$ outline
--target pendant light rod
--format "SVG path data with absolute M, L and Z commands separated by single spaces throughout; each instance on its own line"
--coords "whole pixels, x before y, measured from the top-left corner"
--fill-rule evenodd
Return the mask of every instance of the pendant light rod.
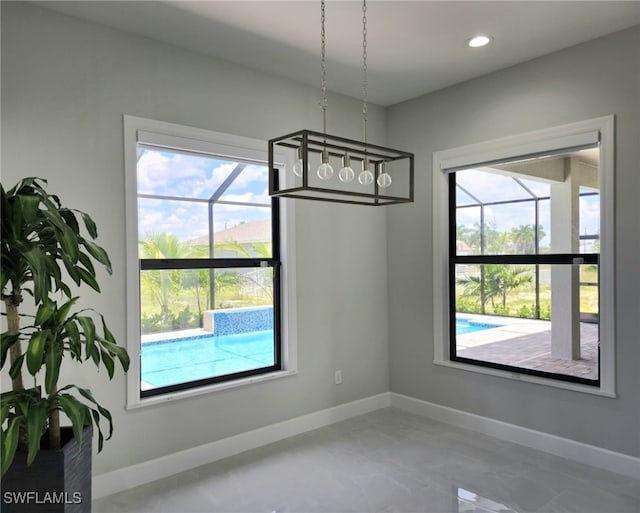
M 325 5 L 325 0 L 321 0 L 321 95 L 320 106 L 323 112 L 323 132 L 327 133 L 327 107 L 328 103 L 327 99 L 326 60 L 326 37 L 325 24 L 326 20 Z
M 362 54 L 363 68 L 362 97 L 363 134 L 363 142 L 367 144 L 367 116 L 368 112 L 367 99 L 367 88 L 368 84 L 367 77 L 367 9 L 366 0 L 363 0 L 362 9 L 363 16 L 362 17 L 362 22 L 363 26 L 362 31 L 363 50 Z

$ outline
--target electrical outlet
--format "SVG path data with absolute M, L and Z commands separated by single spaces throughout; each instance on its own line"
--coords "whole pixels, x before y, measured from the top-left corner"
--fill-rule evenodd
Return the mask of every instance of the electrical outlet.
M 340 370 L 336 370 L 335 373 L 335 384 L 338 385 L 342 383 L 342 371 Z

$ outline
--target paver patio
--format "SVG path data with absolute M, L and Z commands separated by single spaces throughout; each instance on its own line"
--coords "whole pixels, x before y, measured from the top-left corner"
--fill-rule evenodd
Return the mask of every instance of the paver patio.
M 457 337 L 457 356 L 547 372 L 564 374 L 589 379 L 598 379 L 598 325 L 593 323 L 581 323 L 581 358 L 577 360 L 567 360 L 551 357 L 551 330 L 549 321 L 535 321 L 520 319 L 501 318 L 497 320 L 488 316 L 474 316 L 474 319 L 489 323 L 494 322 L 503 324 L 498 327 Z

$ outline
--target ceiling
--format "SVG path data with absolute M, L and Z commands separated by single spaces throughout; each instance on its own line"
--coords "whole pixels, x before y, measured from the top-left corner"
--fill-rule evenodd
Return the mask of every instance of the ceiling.
M 369 0 L 367 5 L 368 29 L 368 100 L 379 105 L 390 105 L 635 25 L 640 24 L 640 1 L 518 1 L 504 2 L 466 1 L 429 1 Z M 43 7 L 163 41 L 306 84 L 320 87 L 320 0 L 278 1 L 185 1 L 35 1 Z M 326 15 L 327 89 L 358 98 L 362 97 L 362 6 L 360 1 L 327 0 Z M 487 48 L 469 49 L 464 41 L 478 33 L 490 34 L 495 40 Z

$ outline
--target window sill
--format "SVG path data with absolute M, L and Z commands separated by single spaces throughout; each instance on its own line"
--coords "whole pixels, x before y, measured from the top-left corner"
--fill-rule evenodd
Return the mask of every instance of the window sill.
M 579 384 L 524 374 L 485 367 L 470 365 L 449 360 L 442 360 L 434 359 L 433 364 L 456 369 L 483 374 L 530 383 L 549 386 L 562 389 L 610 398 L 618 398 L 614 391 L 607 390 L 602 387 L 597 387 Z
M 246 386 L 269 381 L 276 379 L 289 377 L 297 374 L 298 370 L 285 370 L 239 379 L 181 391 L 140 399 L 128 402 L 126 408 L 128 410 L 132 410 L 149 406 L 153 406 L 165 403 L 217 392 Z

